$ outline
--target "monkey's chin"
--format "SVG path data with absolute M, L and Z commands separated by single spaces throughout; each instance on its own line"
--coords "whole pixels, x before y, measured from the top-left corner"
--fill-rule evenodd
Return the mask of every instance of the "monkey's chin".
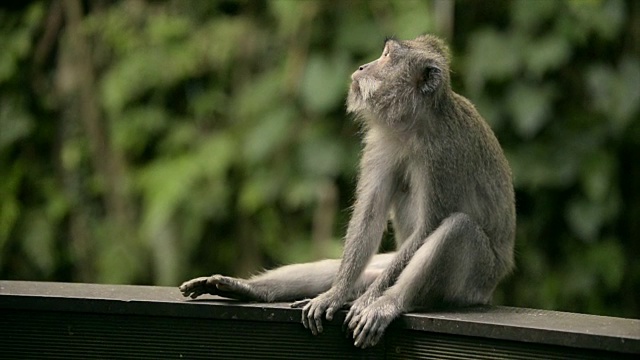
M 352 113 L 356 113 L 363 110 L 364 106 L 364 101 L 358 81 L 354 80 L 351 84 L 348 95 L 347 100 L 347 111 Z
M 360 96 L 359 92 L 349 91 L 349 93 L 347 99 L 347 111 L 351 113 L 356 113 L 360 112 L 365 109 L 364 108 L 364 102 L 361 95 Z
M 352 81 L 347 100 L 347 111 L 354 113 L 365 113 L 370 111 L 372 106 L 371 102 L 374 95 L 380 86 L 380 81 L 378 80 L 367 77 L 361 77 Z
M 350 88 L 350 92 L 360 92 L 360 88 L 359 83 L 357 80 L 353 80 L 351 83 Z

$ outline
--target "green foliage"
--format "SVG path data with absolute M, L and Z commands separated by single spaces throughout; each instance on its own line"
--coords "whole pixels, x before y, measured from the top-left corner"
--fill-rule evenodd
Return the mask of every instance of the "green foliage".
M 425 32 L 448 31 L 436 27 L 450 20 L 454 90 L 470 98 L 496 131 L 512 166 L 518 195 L 517 271 L 495 294 L 498 303 L 639 317 L 640 267 L 637 262 L 640 207 L 640 104 L 639 7 L 631 0 L 525 0 L 491 3 L 457 1 L 451 20 L 430 1 L 346 2 L 312 1 L 121 1 L 83 9 L 77 19 L 69 5 L 87 2 L 37 2 L 0 14 L 0 277 L 42 280 L 175 284 L 188 277 L 216 272 L 244 275 L 284 263 L 339 256 L 353 193 L 359 148 L 358 127 L 343 110 L 350 72 L 376 56 L 385 34 L 408 39 Z

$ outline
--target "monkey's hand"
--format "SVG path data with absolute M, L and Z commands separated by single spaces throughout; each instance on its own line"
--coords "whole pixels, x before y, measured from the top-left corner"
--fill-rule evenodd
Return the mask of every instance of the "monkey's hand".
M 389 296 L 381 296 L 359 314 L 352 319 L 349 324 L 349 329 L 353 332 L 354 344 L 356 347 L 365 348 L 373 346 L 378 343 L 387 327 L 402 311 L 399 305 L 395 299 Z
M 350 332 L 354 326 L 350 324 L 356 320 L 353 320 L 359 318 L 362 312 L 378 298 L 378 295 L 373 294 L 369 290 L 355 300 L 351 305 L 348 313 L 343 324 L 343 331 L 345 329 L 348 337 Z
M 302 323 L 304 327 L 311 330 L 312 334 L 317 335 L 323 331 L 322 320 L 322 315 L 325 314 L 325 318 L 330 321 L 333 319 L 334 313 L 340 309 L 346 302 L 346 296 L 333 288 L 310 300 L 299 301 L 293 304 L 292 307 L 302 307 Z

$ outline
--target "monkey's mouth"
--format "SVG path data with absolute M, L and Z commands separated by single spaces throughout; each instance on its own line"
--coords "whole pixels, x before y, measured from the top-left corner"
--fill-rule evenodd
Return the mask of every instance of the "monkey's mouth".
M 354 80 L 351 82 L 349 94 L 352 99 L 356 100 L 362 100 L 363 96 L 361 85 L 359 81 L 358 80 Z
M 350 88 L 351 91 L 358 93 L 360 93 L 360 86 L 358 81 L 357 80 L 353 80 L 351 83 Z

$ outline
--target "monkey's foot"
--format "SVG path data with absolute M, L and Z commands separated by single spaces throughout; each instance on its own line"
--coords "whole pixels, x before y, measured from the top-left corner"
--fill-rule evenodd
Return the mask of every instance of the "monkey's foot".
M 207 283 L 208 277 L 199 277 L 187 281 L 180 285 L 179 289 L 184 297 L 190 297 L 194 299 L 201 295 L 206 294 L 214 293 L 215 289 L 210 287 Z
M 256 298 L 254 293 L 250 286 L 241 280 L 220 275 L 214 275 L 207 277 L 200 277 L 184 282 L 179 288 L 184 297 L 190 297 L 194 299 L 201 295 L 206 294 L 216 295 L 241 300 L 252 300 Z
M 377 344 L 381 338 L 385 330 L 391 322 L 394 319 L 402 312 L 396 301 L 388 296 L 382 296 L 373 303 L 358 314 L 353 316 L 348 325 L 349 329 L 353 332 L 354 344 L 356 347 L 365 348 L 373 346 Z

